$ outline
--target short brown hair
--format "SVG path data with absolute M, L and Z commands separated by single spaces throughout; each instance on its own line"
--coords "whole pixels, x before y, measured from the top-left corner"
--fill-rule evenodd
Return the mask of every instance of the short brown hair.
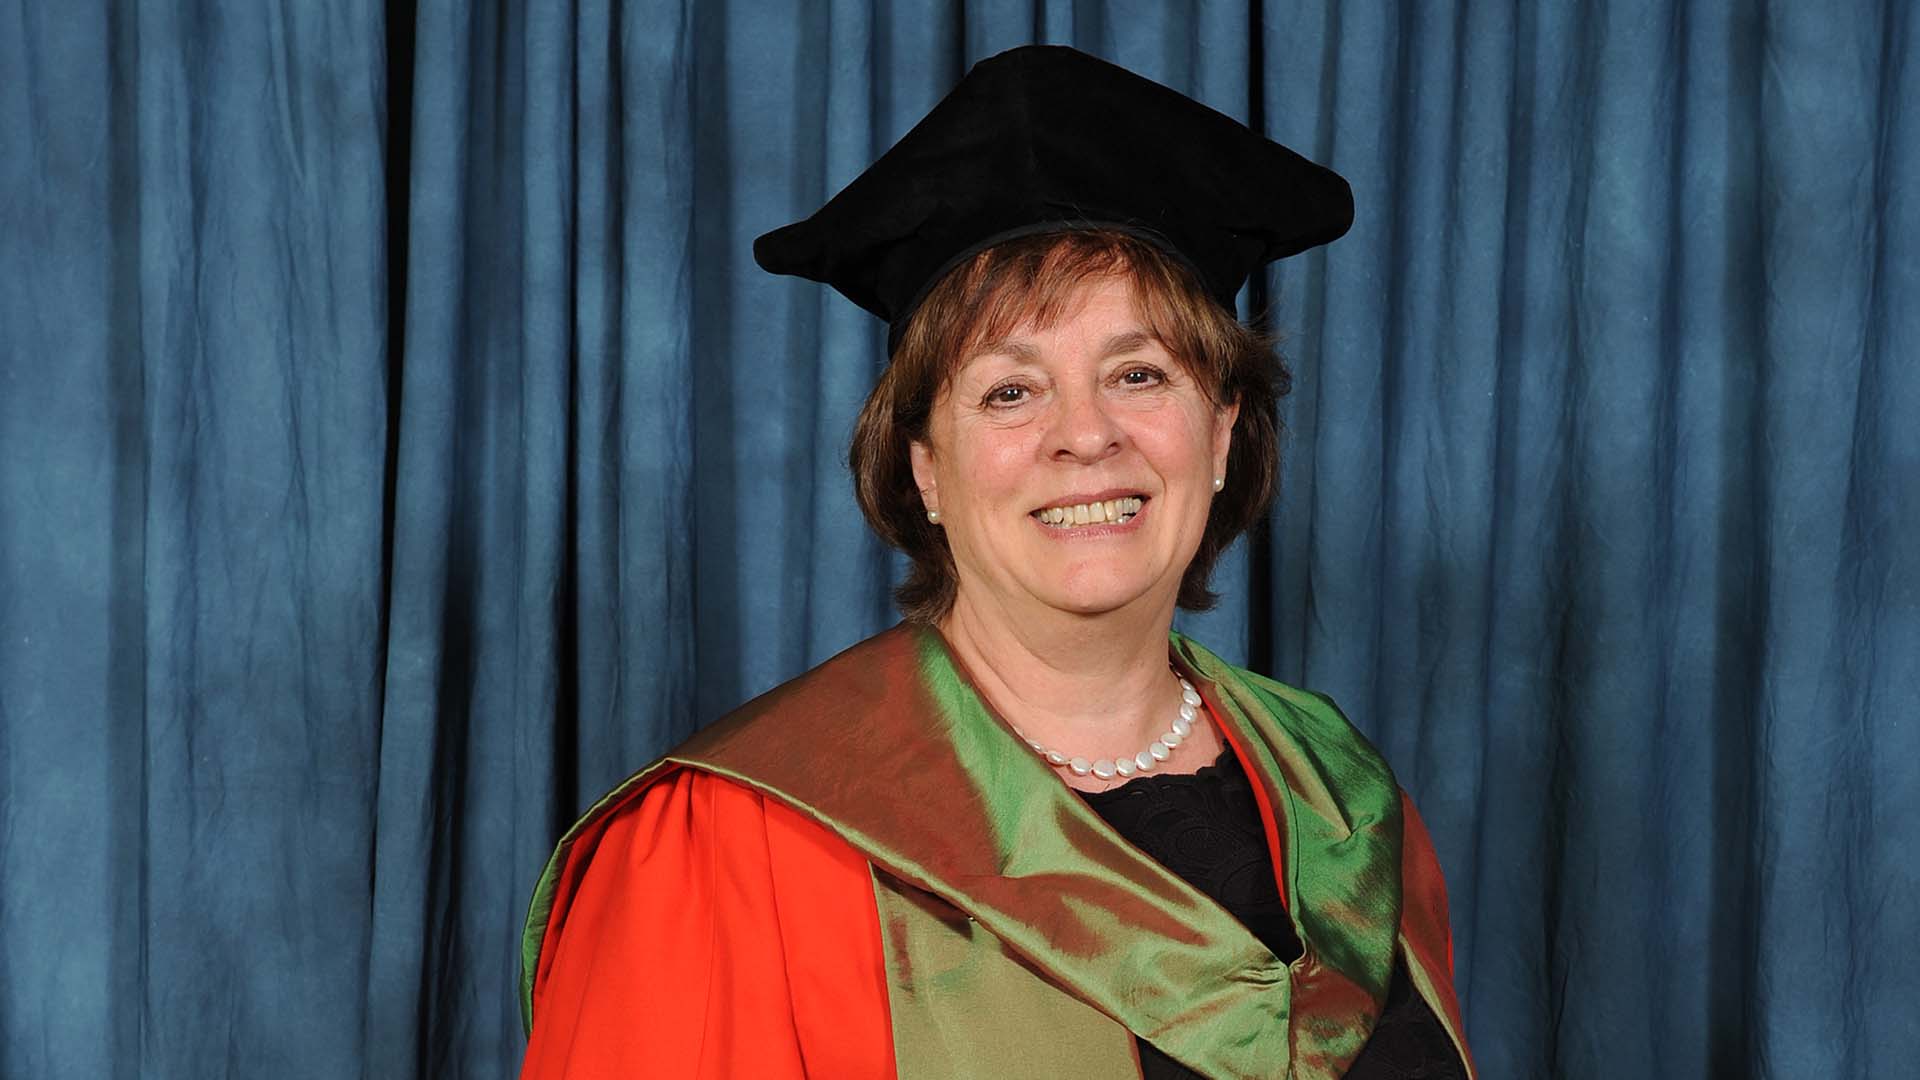
M 1083 282 L 1117 276 L 1129 279 L 1146 328 L 1196 380 L 1216 406 L 1240 404 L 1230 446 L 1225 489 L 1214 498 L 1200 545 L 1184 574 L 1177 603 L 1188 610 L 1208 610 L 1218 598 L 1207 588 L 1213 563 L 1230 543 L 1264 514 L 1277 486 L 1279 430 L 1276 402 L 1290 389 L 1290 374 L 1268 337 L 1242 324 L 1210 297 L 1185 263 L 1137 236 L 1111 229 L 1074 229 L 1019 237 L 986 249 L 949 271 L 926 295 L 901 333 L 889 365 L 865 403 L 854 430 L 849 456 L 860 507 L 877 534 L 911 558 L 913 568 L 894 596 L 907 620 L 935 622 L 951 609 L 958 581 L 944 531 L 929 522 L 911 470 L 909 445 L 927 440 L 932 406 L 970 350 L 1029 323 L 1045 328 L 1059 318 Z

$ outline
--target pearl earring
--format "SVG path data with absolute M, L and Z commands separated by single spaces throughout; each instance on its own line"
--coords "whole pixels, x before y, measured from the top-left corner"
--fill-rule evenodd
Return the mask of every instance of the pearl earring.
M 927 509 L 926 514 L 927 520 L 933 524 L 939 524 L 940 520 L 940 515 L 938 511 L 934 509 Z
M 1213 488 L 1214 492 L 1218 493 L 1224 490 L 1225 484 L 1225 478 L 1216 476 L 1213 480 Z

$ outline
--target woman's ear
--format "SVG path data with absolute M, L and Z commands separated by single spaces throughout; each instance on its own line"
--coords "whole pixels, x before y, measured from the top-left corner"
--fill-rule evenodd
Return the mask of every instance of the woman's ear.
M 1240 408 L 1239 402 L 1236 401 L 1216 409 L 1215 425 L 1213 433 L 1213 449 L 1214 477 L 1225 477 L 1230 449 L 1232 433 Z
M 938 513 L 937 484 L 935 474 L 933 450 L 929 444 L 914 440 L 910 445 L 910 464 L 915 484 L 921 494 L 925 510 Z

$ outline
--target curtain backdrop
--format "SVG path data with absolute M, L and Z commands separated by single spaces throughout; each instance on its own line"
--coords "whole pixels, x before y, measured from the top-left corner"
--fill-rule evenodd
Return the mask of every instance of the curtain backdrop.
M 707 720 L 893 621 L 887 590 L 900 569 L 858 517 L 844 461 L 851 420 L 883 360 L 882 328 L 827 289 L 758 272 L 750 239 L 814 209 L 919 118 L 974 60 L 1027 41 L 1069 42 L 1174 86 L 1341 170 L 1354 184 L 1359 217 L 1348 238 L 1279 267 L 1242 300 L 1284 332 L 1297 373 L 1281 498 L 1269 524 L 1221 565 L 1222 606 L 1183 624 L 1233 659 L 1336 697 L 1424 808 L 1451 885 L 1459 988 L 1485 1077 L 1891 1077 L 1920 1058 L 1920 395 L 1920 61 L 1907 2 L 1301 3 L 983 2 L 127 3 L 0 0 L 0 1076 L 11 1077 L 509 1077 L 518 1065 L 517 937 L 531 883 L 557 833 L 600 791 Z

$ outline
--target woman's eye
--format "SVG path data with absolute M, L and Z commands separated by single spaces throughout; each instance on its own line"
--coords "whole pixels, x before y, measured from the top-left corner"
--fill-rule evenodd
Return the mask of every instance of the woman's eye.
M 1165 377 L 1163 373 L 1156 369 L 1148 367 L 1137 367 L 1128 369 L 1120 374 L 1120 381 L 1123 385 L 1132 386 L 1152 386 L 1164 381 Z
M 1017 384 L 1007 384 L 995 388 L 987 393 L 986 400 L 988 404 L 997 405 L 1010 405 L 1017 404 L 1026 399 L 1029 390 L 1025 387 Z

